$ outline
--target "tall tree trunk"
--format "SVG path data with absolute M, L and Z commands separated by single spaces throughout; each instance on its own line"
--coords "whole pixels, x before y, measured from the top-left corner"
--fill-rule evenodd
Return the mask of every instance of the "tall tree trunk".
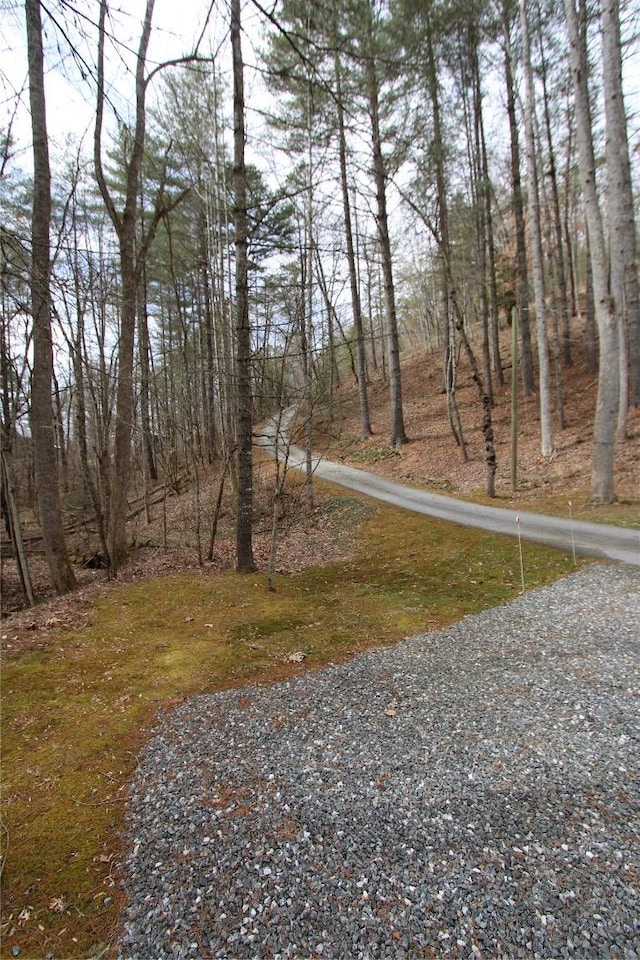
M 76 437 L 82 475 L 83 486 L 91 501 L 96 521 L 100 546 L 105 558 L 108 556 L 103 505 L 101 501 L 99 489 L 91 474 L 88 451 L 84 345 L 84 311 L 80 296 L 79 284 L 80 266 L 77 261 L 78 247 L 77 241 L 74 245 L 74 277 L 76 300 L 76 325 L 74 341 L 72 345 L 72 359 L 75 384 L 75 417 Z
M 594 432 L 591 489 L 592 500 L 601 504 L 615 501 L 614 473 L 616 420 L 619 397 L 619 346 L 617 325 L 609 288 L 609 268 L 601 212 L 598 200 L 588 85 L 588 65 L 584 40 L 581 36 L 574 0 L 564 0 L 570 46 L 571 68 L 576 106 L 576 128 L 580 176 L 586 213 L 593 280 L 595 310 L 599 336 L 599 367 Z
M 544 40 L 541 22 L 540 2 L 537 0 L 538 37 L 539 41 L 540 71 L 542 83 L 544 116 L 548 156 L 548 167 L 546 172 L 551 186 L 553 221 L 555 244 L 554 254 L 557 273 L 558 296 L 560 304 L 562 351 L 562 358 L 565 366 L 571 366 L 571 343 L 565 258 L 562 231 L 562 222 L 555 152 L 552 129 L 547 78 L 547 62 L 544 47 Z
M 1 423 L 0 431 L 0 504 L 11 543 L 13 548 L 15 561 L 24 604 L 29 607 L 34 606 L 35 598 L 24 543 L 16 493 L 15 479 L 10 448 L 10 442 L 5 429 L 5 424 Z
M 533 76 L 530 51 L 526 0 L 521 0 L 520 4 L 526 91 L 525 116 L 525 128 L 527 147 L 528 188 L 530 219 L 531 253 L 536 311 L 536 321 L 539 368 L 539 396 L 541 427 L 541 452 L 543 457 L 548 458 L 552 456 L 554 450 L 551 407 L 551 382 L 548 341 L 547 337 L 544 274 L 540 217 L 540 206 L 535 137 L 535 106 Z
M 482 428 L 485 447 L 485 460 L 487 471 L 487 496 L 493 498 L 495 494 L 495 477 L 497 469 L 497 462 L 492 421 L 492 407 L 490 398 L 483 382 L 478 364 L 464 327 L 464 318 L 454 295 L 454 308 L 457 316 L 456 328 L 460 336 L 463 347 L 472 371 L 472 378 L 476 386 L 482 406 L 483 413 Z
M 482 98 L 477 51 L 478 40 L 476 23 L 473 19 L 469 25 L 466 39 L 467 47 L 460 49 L 460 59 L 464 88 L 463 100 L 467 127 L 467 144 L 474 208 L 476 239 L 476 251 L 479 279 L 480 316 L 482 336 L 481 344 L 483 371 L 483 381 L 490 403 L 493 404 L 493 390 L 489 314 L 487 256 L 486 201 L 482 153 Z M 471 88 L 471 106 L 467 102 L 467 87 Z
M 157 482 L 158 478 L 155 460 L 151 426 L 150 383 L 150 351 L 149 330 L 147 312 L 147 282 L 146 271 L 143 264 L 137 295 L 137 311 L 140 376 L 140 420 L 143 470 L 146 487 L 150 482 Z M 140 226 L 141 237 L 144 242 L 145 221 L 144 212 L 144 192 L 140 190 L 139 206 Z
M 586 301 L 585 314 L 585 334 L 587 370 L 590 374 L 596 374 L 598 370 L 598 347 L 596 331 L 596 323 L 593 278 L 593 273 L 589 242 L 587 237 L 586 287 L 585 294 Z
M 628 395 L 629 385 L 631 404 L 636 407 L 640 406 L 640 297 L 638 280 L 636 235 L 626 116 L 622 88 L 622 65 L 619 8 L 619 0 L 602 0 L 603 77 L 605 100 L 606 134 L 606 159 L 608 186 L 611 274 L 612 291 L 619 332 L 621 385 L 618 420 L 618 439 L 625 439 Z M 629 348 L 630 376 L 627 380 L 627 340 Z
M 512 190 L 512 204 L 515 226 L 518 276 L 517 295 L 519 317 L 518 324 L 520 331 L 522 348 L 521 361 L 523 391 L 525 398 L 535 393 L 535 382 L 529 316 L 529 291 L 523 193 L 522 189 L 520 152 L 516 111 L 516 103 L 510 33 L 511 14 L 508 0 L 504 5 L 505 77 L 507 96 L 507 109 L 510 133 Z
M 210 464 L 215 461 L 217 453 L 217 445 L 215 419 L 214 326 L 214 318 L 207 239 L 206 222 L 204 214 L 200 210 L 198 220 L 198 243 L 200 262 L 200 273 L 202 285 L 204 316 L 203 346 L 205 358 L 204 363 L 204 386 L 203 395 L 207 458 Z
M 445 312 L 443 329 L 444 353 L 444 381 L 450 425 L 455 440 L 460 449 L 463 462 L 468 462 L 468 453 L 456 396 L 457 371 L 455 335 L 455 324 L 453 314 L 452 282 L 450 276 L 450 241 L 448 211 L 447 189 L 444 160 L 444 147 L 442 131 L 439 88 L 436 61 L 431 31 L 426 36 L 427 81 L 433 116 L 433 145 L 439 218 L 437 228 L 437 238 L 440 254 L 440 279 L 442 300 Z
M 575 189 L 572 175 L 574 164 L 573 112 L 570 107 L 567 111 L 568 131 L 566 153 L 566 161 L 564 167 L 564 193 L 565 197 L 563 213 L 563 232 L 566 251 L 566 261 L 569 286 L 570 308 L 571 317 L 578 317 L 580 313 L 577 278 L 577 265 L 575 256 L 571 225 L 571 215 L 575 207 Z
M 331 299 L 330 293 L 326 278 L 321 254 L 314 244 L 314 265 L 319 288 L 327 311 L 327 338 L 330 357 L 329 385 L 330 419 L 333 415 L 333 403 L 335 390 L 340 384 L 339 373 L 335 353 L 335 326 L 339 330 L 345 344 L 350 352 L 352 369 L 356 384 L 359 383 L 351 345 L 346 338 L 334 304 Z
M 383 272 L 385 310 L 387 325 L 391 411 L 391 428 L 390 445 L 396 451 L 408 440 L 404 424 L 401 377 L 399 337 L 396 308 L 391 247 L 388 223 L 386 192 L 386 171 L 382 148 L 379 114 L 379 85 L 374 57 L 371 51 L 366 61 L 367 89 L 371 126 L 374 178 L 376 190 L 378 236 Z
M 304 370 L 305 420 L 305 467 L 307 508 L 310 512 L 314 506 L 313 481 L 313 381 L 314 373 L 313 350 L 313 303 L 314 281 L 314 183 L 313 160 L 313 131 L 314 111 L 312 74 L 307 72 L 307 104 L 306 115 L 307 127 L 306 131 L 307 141 L 307 175 L 308 179 L 305 215 L 305 248 L 304 255 L 306 279 L 306 286 L 303 282 L 303 316 L 304 336 L 303 341 L 306 347 Z M 309 22 L 306 27 L 310 29 Z
M 4 312 L 4 301 L 0 305 L 0 507 L 13 548 L 24 601 L 26 606 L 32 606 L 35 601 L 33 588 L 23 539 L 21 520 L 19 512 L 12 454 L 12 447 L 15 434 L 14 423 L 14 403 L 12 383 L 15 372 L 10 361 L 7 339 L 7 317 Z M 7 267 L 3 254 L 1 266 L 3 292 Z
M 235 393 L 233 387 L 233 373 L 235 350 L 233 323 L 228 304 L 233 298 L 233 287 L 231 261 L 232 254 L 230 243 L 225 246 L 221 225 L 228 223 L 232 213 L 229 207 L 224 144 L 222 126 L 219 120 L 218 83 L 214 76 L 215 107 L 214 112 L 214 140 L 216 169 L 221 171 L 220 183 L 216 183 L 213 194 L 213 222 L 209 222 L 210 245 L 212 250 L 211 262 L 215 267 L 213 292 L 218 322 L 214 342 L 216 348 L 219 388 L 219 421 L 222 450 L 225 460 L 230 456 L 232 450 L 236 450 L 236 456 L 230 459 L 229 468 L 233 484 L 237 488 L 238 481 L 237 472 L 238 462 L 236 428 Z
M 238 485 L 236 531 L 236 569 L 242 573 L 252 572 L 255 568 L 252 546 L 253 510 L 252 411 L 251 372 L 251 338 L 248 295 L 248 262 L 247 183 L 245 161 L 245 128 L 244 73 L 241 42 L 240 0 L 231 0 L 231 34 L 233 70 L 234 137 L 234 214 L 236 257 L 236 280 L 235 285 L 236 305 L 236 397 Z
M 487 246 L 490 313 L 490 325 L 492 349 L 492 366 L 498 385 L 503 387 L 504 381 L 500 349 L 498 301 L 493 207 L 491 181 L 489 175 L 488 158 L 485 134 L 483 113 L 481 108 L 480 115 L 480 127 L 482 158 L 482 176 L 485 210 L 485 217 Z
M 137 306 L 137 289 L 141 264 L 145 261 L 140 251 L 136 258 L 136 223 L 138 191 L 145 138 L 146 114 L 145 104 L 146 94 L 145 64 L 151 29 L 154 0 L 147 0 L 140 41 L 137 53 L 135 77 L 136 108 L 132 147 L 126 170 L 125 202 L 122 216 L 117 211 L 106 181 L 102 165 L 102 131 L 105 100 L 104 75 L 104 52 L 108 1 L 101 0 L 99 18 L 96 122 L 94 132 L 94 163 L 98 185 L 106 208 L 118 236 L 119 246 L 121 284 L 120 327 L 118 341 L 118 373 L 114 448 L 110 481 L 110 497 L 107 534 L 110 574 L 115 575 L 127 555 L 126 527 L 131 458 L 131 443 L 134 408 L 134 348 Z M 155 231 L 151 229 L 145 240 L 147 249 Z
M 51 185 L 46 118 L 41 12 L 39 0 L 24 0 L 28 44 L 29 88 L 32 124 L 34 173 L 33 180 L 31 290 L 33 321 L 33 370 L 31 392 L 31 416 L 34 464 L 44 548 L 51 579 L 58 594 L 74 589 L 77 584 L 67 550 L 63 528 L 58 467 L 55 444 L 52 398 L 53 364 L 50 292 L 51 261 L 50 256 Z
M 360 430 L 362 438 L 369 438 L 372 434 L 368 400 L 366 359 L 363 320 L 351 220 L 351 209 L 347 171 L 347 154 L 343 105 L 342 100 L 340 65 L 338 54 L 335 54 L 336 97 L 339 143 L 339 156 L 346 244 L 350 284 L 351 301 L 356 339 L 356 363 L 360 413 Z
M 155 460 L 151 421 L 150 384 L 150 348 L 147 312 L 146 283 L 143 270 L 143 279 L 138 288 L 138 326 L 140 377 L 140 418 L 143 464 L 143 471 L 148 481 L 155 483 L 158 479 L 158 475 Z

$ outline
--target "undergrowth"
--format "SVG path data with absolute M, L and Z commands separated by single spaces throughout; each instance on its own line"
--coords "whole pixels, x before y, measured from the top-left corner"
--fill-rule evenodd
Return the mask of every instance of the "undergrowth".
M 196 693 L 251 683 L 269 683 L 349 657 L 370 646 L 393 643 L 407 636 L 436 628 L 514 597 L 522 587 L 517 541 L 444 523 L 353 497 L 354 510 L 344 511 L 344 496 L 335 496 L 343 516 L 353 524 L 349 534 L 355 545 L 351 559 L 277 578 L 277 593 L 268 592 L 265 572 L 242 577 L 234 572 L 193 571 L 112 588 L 96 602 L 88 623 L 79 630 L 51 635 L 45 649 L 5 658 L 3 666 L 3 802 L 4 846 L 2 957 L 105 957 L 116 935 L 123 899 L 117 867 L 122 850 L 126 795 L 140 749 L 151 734 L 155 716 Z M 528 543 L 523 547 L 526 587 L 550 582 L 575 568 L 569 555 Z

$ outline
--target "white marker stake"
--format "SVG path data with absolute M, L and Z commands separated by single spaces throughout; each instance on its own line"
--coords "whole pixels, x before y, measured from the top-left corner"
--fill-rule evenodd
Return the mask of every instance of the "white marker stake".
M 568 501 L 570 519 L 571 531 L 572 552 L 574 565 L 577 565 L 576 558 L 575 540 L 573 524 L 572 507 L 572 501 Z
M 525 584 L 524 573 L 523 556 L 522 545 L 520 527 L 520 519 L 518 514 L 516 520 L 518 535 L 519 552 L 520 560 L 521 581 L 522 585 L 522 592 L 526 591 L 525 590 Z

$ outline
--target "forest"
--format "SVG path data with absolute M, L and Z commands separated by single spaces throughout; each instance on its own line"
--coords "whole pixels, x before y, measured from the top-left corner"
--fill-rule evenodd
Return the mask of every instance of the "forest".
M 626 0 L 448 0 L 282 0 L 274 4 L 245 0 L 203 4 L 195 19 L 158 27 L 163 0 L 121 5 L 100 0 L 79 7 L 68 0 L 3 4 L 3 62 L 9 52 L 15 74 L 4 67 L 0 167 L 0 370 L 3 544 L 17 566 L 24 606 L 35 604 L 28 548 L 36 530 L 54 591 L 62 595 L 77 585 L 69 531 L 83 524 L 92 536 L 91 558 L 115 578 L 131 554 L 131 513 L 212 473 L 233 492 L 236 570 L 253 572 L 255 437 L 265 419 L 293 406 L 309 460 L 318 424 L 335 417 L 339 387 L 349 381 L 357 391 L 361 439 L 372 436 L 369 390 L 372 374 L 383 376 L 389 412 L 388 448 L 399 451 L 407 441 L 402 390 L 402 357 L 422 352 L 439 356 L 453 464 L 468 455 L 457 395 L 461 368 L 472 378 L 484 443 L 487 497 L 495 495 L 493 392 L 508 381 L 539 406 L 539 457 L 550 462 L 563 424 L 566 379 L 579 349 L 597 388 L 592 441 L 591 500 L 603 505 L 616 499 L 616 454 L 628 441 L 628 413 L 640 405 L 640 318 L 636 215 L 640 147 L 638 9 Z M 78 105 L 78 128 L 61 132 L 58 120 Z

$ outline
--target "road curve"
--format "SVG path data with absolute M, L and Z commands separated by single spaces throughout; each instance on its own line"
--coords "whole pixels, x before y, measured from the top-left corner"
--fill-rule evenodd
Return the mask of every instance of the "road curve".
M 640 531 L 611 525 L 590 523 L 471 503 L 410 487 L 343 464 L 339 464 L 319 457 L 312 457 L 312 466 L 314 475 L 395 506 L 451 522 L 541 543 L 579 554 L 640 566 Z M 286 454 L 288 467 L 301 470 L 306 469 L 306 454 L 301 448 L 287 445 L 286 428 L 288 417 L 281 418 L 279 429 L 276 420 L 266 423 L 257 438 L 258 445 L 275 456 L 275 437 L 279 434 L 278 451 L 282 459 Z

